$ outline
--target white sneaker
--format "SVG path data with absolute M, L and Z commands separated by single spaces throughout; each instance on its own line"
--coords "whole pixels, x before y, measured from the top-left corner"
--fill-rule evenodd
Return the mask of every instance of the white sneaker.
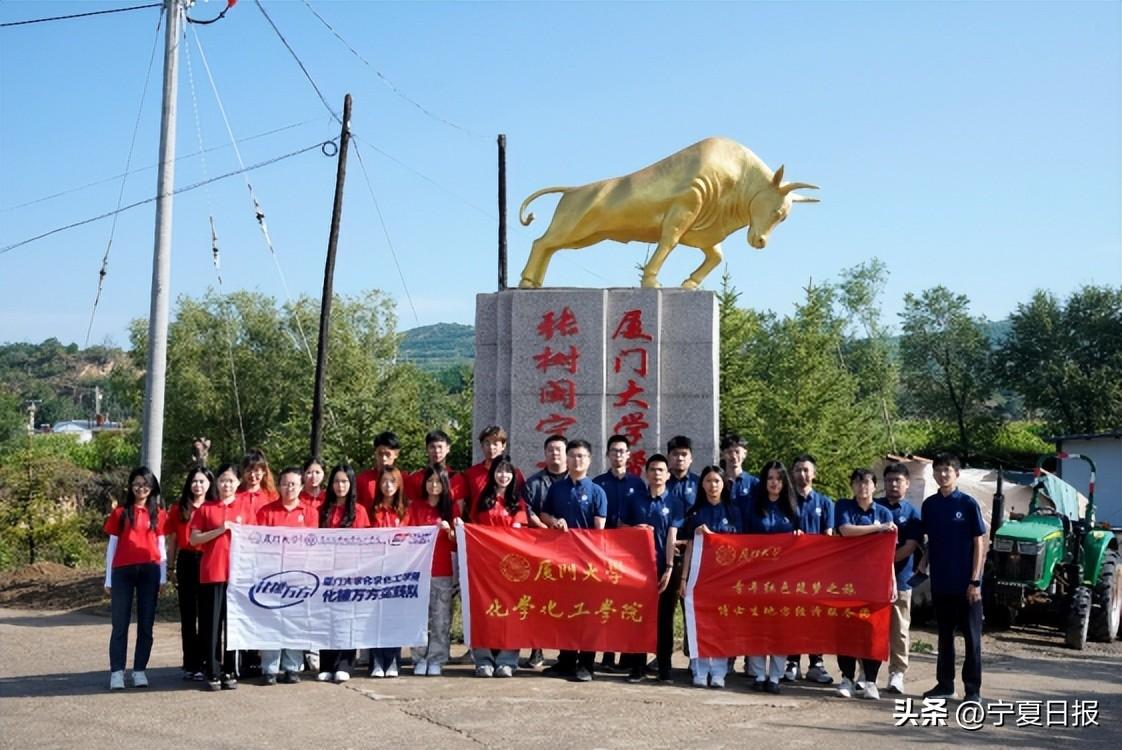
M 134 670 L 132 674 L 133 686 L 136 688 L 147 688 L 149 685 L 145 671 L 136 671 Z
M 382 678 L 386 676 L 386 671 L 380 666 L 376 665 L 371 668 L 370 672 L 370 676 L 376 678 Z
M 811 665 L 804 676 L 807 681 L 814 682 L 821 684 L 829 684 L 833 682 L 833 678 L 829 674 L 825 667 L 821 665 Z
M 125 687 L 125 670 L 111 671 L 109 687 L 110 690 L 123 690 Z
M 350 676 L 349 672 L 343 671 L 338 671 L 334 673 L 334 681 L 337 683 L 341 683 L 346 682 L 350 680 Z
M 864 693 L 862 697 L 865 699 L 874 700 L 879 700 L 880 698 L 879 691 L 874 682 L 866 681 L 864 685 Z
M 904 691 L 904 674 L 900 672 L 891 672 L 886 690 L 890 693 L 902 694 Z
M 442 665 L 434 663 L 428 663 L 427 668 L 427 676 L 442 676 Z
M 708 675 L 699 675 L 693 677 L 692 684 L 696 687 L 708 687 Z
M 785 669 L 781 677 L 782 681 L 793 682 L 799 678 L 799 663 L 792 661 L 787 661 Z
M 414 675 L 418 676 L 422 676 L 427 674 L 428 666 L 427 662 L 424 660 L 418 660 L 414 662 Z
M 385 670 L 385 677 L 390 678 L 395 678 L 399 676 L 398 665 L 395 659 Z
M 331 680 L 332 676 L 331 672 L 319 672 L 316 677 L 316 680 L 320 682 L 326 682 Z
M 710 679 L 710 687 L 718 689 L 725 687 L 725 678 L 712 676 Z
M 852 698 L 854 693 L 855 687 L 854 683 L 849 678 L 843 678 L 837 689 L 839 695 L 844 698 Z
M 508 665 L 499 665 L 495 670 L 494 675 L 495 677 L 504 678 L 512 678 L 514 673 L 512 667 Z

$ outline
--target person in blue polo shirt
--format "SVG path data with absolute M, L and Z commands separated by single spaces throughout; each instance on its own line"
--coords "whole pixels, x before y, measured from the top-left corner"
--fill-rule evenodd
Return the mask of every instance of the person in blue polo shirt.
M 752 509 L 745 521 L 747 533 L 755 534 L 800 533 L 798 510 L 788 473 L 782 462 L 775 460 L 765 463 L 759 475 L 760 481 L 754 494 Z M 765 656 L 749 656 L 748 674 L 754 678 L 752 689 L 776 694 L 780 692 L 779 681 L 783 674 L 787 657 L 781 653 Z
M 875 476 L 870 470 L 856 469 L 851 473 L 850 481 L 854 498 L 837 501 L 836 520 L 838 534 L 844 537 L 855 537 L 875 533 L 895 533 L 896 529 L 891 512 L 885 507 L 874 502 Z M 852 656 L 838 655 L 839 667 L 843 677 L 838 689 L 839 696 L 850 698 L 857 692 L 855 683 L 856 659 Z M 872 659 L 861 659 L 864 676 L 862 697 L 879 701 L 879 693 L 876 682 L 881 663 Z
M 661 454 L 654 454 L 648 458 L 645 469 L 646 487 L 642 495 L 631 495 L 621 511 L 620 526 L 651 530 L 655 546 L 655 564 L 658 571 L 659 593 L 657 620 L 657 643 L 658 679 L 662 682 L 672 682 L 671 659 L 673 648 L 673 627 L 674 611 L 677 606 L 681 569 L 674 564 L 675 546 L 679 532 L 685 521 L 685 512 L 680 501 L 667 490 L 669 467 L 667 458 Z M 644 674 L 646 654 L 625 654 L 624 661 L 629 670 L 627 681 L 633 683 L 641 682 Z
M 694 538 L 696 534 L 736 534 L 744 531 L 740 510 L 731 501 L 729 484 L 725 482 L 722 470 L 719 466 L 706 466 L 700 473 L 702 496 L 687 516 L 684 528 L 684 535 L 688 541 L 678 596 L 684 597 L 692 562 Z M 690 659 L 694 685 L 700 687 L 724 688 L 731 657 L 727 656 Z
M 812 455 L 805 453 L 796 457 L 792 465 L 791 476 L 793 481 L 800 519 L 800 528 L 804 533 L 833 535 L 835 522 L 835 507 L 832 499 L 814 489 L 813 484 L 816 477 L 816 460 Z M 829 674 L 821 654 L 809 654 L 808 659 L 808 668 L 804 676 L 800 674 L 801 655 L 789 655 L 783 679 L 791 682 L 802 676 L 808 681 L 823 684 L 829 684 L 834 680 Z
M 954 698 L 955 630 L 960 630 L 964 636 L 965 657 L 962 673 L 966 701 L 979 702 L 982 675 L 981 650 L 982 602 L 981 580 L 986 554 L 986 527 L 979 504 L 974 498 L 958 490 L 957 485 L 961 464 L 957 456 L 944 453 L 936 456 L 933 462 L 933 473 L 938 492 L 925 499 L 921 508 L 922 525 L 927 538 L 927 556 L 919 565 L 930 570 L 932 595 L 938 628 L 937 685 L 924 693 L 924 698 Z
M 627 471 L 631 455 L 628 437 L 616 434 L 608 438 L 606 454 L 609 467 L 607 471 L 593 478 L 593 482 L 603 489 L 607 497 L 608 507 L 605 528 L 610 529 L 618 527 L 622 509 L 631 496 L 642 497 L 646 494 L 646 485 L 640 477 Z M 615 653 L 604 653 L 599 666 L 600 671 L 612 673 L 616 671 Z
M 905 499 L 910 481 L 907 466 L 902 463 L 890 463 L 884 469 L 885 496 L 876 500 L 892 513 L 894 522 L 897 527 L 897 544 L 895 558 L 897 597 L 893 607 L 890 629 L 890 652 L 888 692 L 902 694 L 904 690 L 904 678 L 909 665 L 911 588 L 908 582 L 913 574 L 913 558 L 922 540 L 922 520 L 918 509 Z
M 747 441 L 737 433 L 731 433 L 722 438 L 719 446 L 721 457 L 724 463 L 724 475 L 726 484 L 729 488 L 730 501 L 737 507 L 743 519 L 750 510 L 752 489 L 759 483 L 757 477 L 743 470 L 742 466 L 747 454 Z
M 603 490 L 587 477 L 591 459 L 591 445 L 587 440 L 575 439 L 566 443 L 567 476 L 552 483 L 542 507 L 541 519 L 548 527 L 564 531 L 571 529 L 605 529 L 607 511 L 607 498 Z M 561 651 L 556 665 L 545 672 L 557 676 L 573 676 L 577 682 L 592 681 L 595 661 L 595 652 L 581 651 Z

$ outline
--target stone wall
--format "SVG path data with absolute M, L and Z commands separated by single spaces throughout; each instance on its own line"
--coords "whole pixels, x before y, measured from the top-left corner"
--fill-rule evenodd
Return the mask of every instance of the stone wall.
M 718 418 L 718 310 L 714 293 L 679 289 L 587 289 L 547 288 L 476 295 L 473 435 L 489 424 L 502 425 L 511 436 L 509 450 L 516 463 L 529 474 L 541 459 L 543 439 L 554 432 L 590 440 L 594 449 L 593 473 L 600 473 L 606 438 L 617 432 L 639 438 L 633 458 L 665 451 L 666 441 L 678 433 L 690 436 L 694 443 L 695 468 L 716 459 Z M 474 459 L 480 460 L 478 444 L 474 446 Z

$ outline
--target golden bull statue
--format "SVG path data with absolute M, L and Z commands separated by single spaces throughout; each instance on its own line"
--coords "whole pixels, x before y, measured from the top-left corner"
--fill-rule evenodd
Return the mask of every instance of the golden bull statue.
M 792 203 L 819 201 L 793 192 L 798 188 L 817 189 L 815 185 L 799 182 L 783 184 L 783 165 L 773 173 L 749 148 L 726 138 L 712 136 L 632 174 L 574 187 L 549 187 L 532 193 L 521 205 L 519 216 L 524 227 L 534 220 L 534 214 L 525 215 L 527 206 L 541 195 L 557 192 L 563 193 L 547 231 L 534 242 L 520 281 L 520 288 L 540 288 L 551 257 L 562 248 L 582 248 L 603 241 L 658 243 L 655 251 L 643 269 L 642 287 L 658 287 L 658 273 L 672 249 L 681 243 L 702 250 L 705 259 L 681 285 L 686 288 L 696 288 L 723 259 L 720 243 L 731 233 L 749 225 L 748 244 L 757 249 L 764 249 L 770 229 L 787 218 Z

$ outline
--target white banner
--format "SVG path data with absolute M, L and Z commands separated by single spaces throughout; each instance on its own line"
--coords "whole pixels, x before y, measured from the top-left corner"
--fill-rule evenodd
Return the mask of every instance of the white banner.
M 231 532 L 231 560 L 227 602 L 227 636 L 229 649 L 338 649 L 423 645 L 426 641 L 432 556 L 438 527 L 415 527 L 372 529 L 317 529 L 236 525 Z

